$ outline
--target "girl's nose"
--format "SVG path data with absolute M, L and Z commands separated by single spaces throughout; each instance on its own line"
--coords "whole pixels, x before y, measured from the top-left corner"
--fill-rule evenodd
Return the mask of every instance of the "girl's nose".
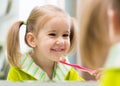
M 61 37 L 60 37 L 56 40 L 56 44 L 59 45 L 63 45 L 64 43 L 64 39 Z

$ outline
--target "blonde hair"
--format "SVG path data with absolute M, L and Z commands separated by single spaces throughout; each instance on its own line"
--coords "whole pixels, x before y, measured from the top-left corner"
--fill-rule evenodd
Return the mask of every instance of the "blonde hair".
M 70 26 L 71 30 L 70 39 L 71 46 L 69 52 L 70 52 L 74 49 L 75 39 L 74 41 L 75 37 L 75 28 L 74 30 L 73 25 L 74 27 L 73 22 L 69 15 L 64 12 L 64 11 L 57 7 L 52 5 L 46 5 L 42 6 L 38 6 L 33 9 L 30 14 L 27 20 L 26 28 L 26 32 L 25 37 L 27 33 L 31 32 L 37 37 L 38 34 L 40 29 L 52 18 L 56 16 L 64 16 L 66 19 L 67 17 L 70 22 Z M 7 55 L 8 59 L 11 64 L 12 65 L 17 67 L 21 67 L 18 65 L 21 63 L 19 63 L 22 56 L 22 53 L 20 51 L 19 36 L 19 31 L 20 27 L 23 23 L 23 21 L 18 21 L 14 23 L 9 30 L 7 38 Z M 26 40 L 26 36 L 25 38 L 25 42 L 28 44 Z
M 79 51 L 82 60 L 81 61 L 84 66 L 90 68 L 95 69 L 103 66 L 104 63 L 107 56 L 108 51 L 109 47 L 109 42 L 108 44 L 109 40 L 108 33 L 107 18 L 106 7 L 103 3 L 104 0 L 87 0 L 87 3 L 86 1 L 83 9 L 81 13 L 81 17 L 79 21 L 79 35 L 80 33 L 79 37 L 80 37 L 79 45 L 80 53 Z

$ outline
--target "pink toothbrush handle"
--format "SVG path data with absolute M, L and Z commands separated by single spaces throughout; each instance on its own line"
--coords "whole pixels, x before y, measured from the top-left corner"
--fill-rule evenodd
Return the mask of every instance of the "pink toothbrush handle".
M 70 66 L 75 67 L 82 70 L 83 71 L 90 73 L 94 70 L 91 70 L 87 68 L 80 66 L 76 64 L 74 64 L 66 63 L 65 61 L 61 61 L 61 59 L 59 62 Z

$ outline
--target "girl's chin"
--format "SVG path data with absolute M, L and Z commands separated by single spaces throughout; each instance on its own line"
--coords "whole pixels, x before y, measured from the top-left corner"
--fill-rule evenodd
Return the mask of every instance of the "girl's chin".
M 51 54 L 50 60 L 51 59 L 53 61 L 54 61 L 58 62 L 61 58 L 63 55 L 64 54 Z
M 56 57 L 50 59 L 53 61 L 58 62 L 59 62 L 60 58 L 54 58 Z

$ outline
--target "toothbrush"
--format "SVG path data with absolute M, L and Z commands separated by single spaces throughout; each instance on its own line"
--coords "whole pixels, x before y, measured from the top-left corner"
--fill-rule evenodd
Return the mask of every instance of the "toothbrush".
M 79 69 L 83 71 L 87 72 L 91 74 L 93 70 L 83 67 L 77 64 L 73 64 L 65 62 L 64 60 L 60 60 L 59 62 L 63 64 L 65 64 Z

